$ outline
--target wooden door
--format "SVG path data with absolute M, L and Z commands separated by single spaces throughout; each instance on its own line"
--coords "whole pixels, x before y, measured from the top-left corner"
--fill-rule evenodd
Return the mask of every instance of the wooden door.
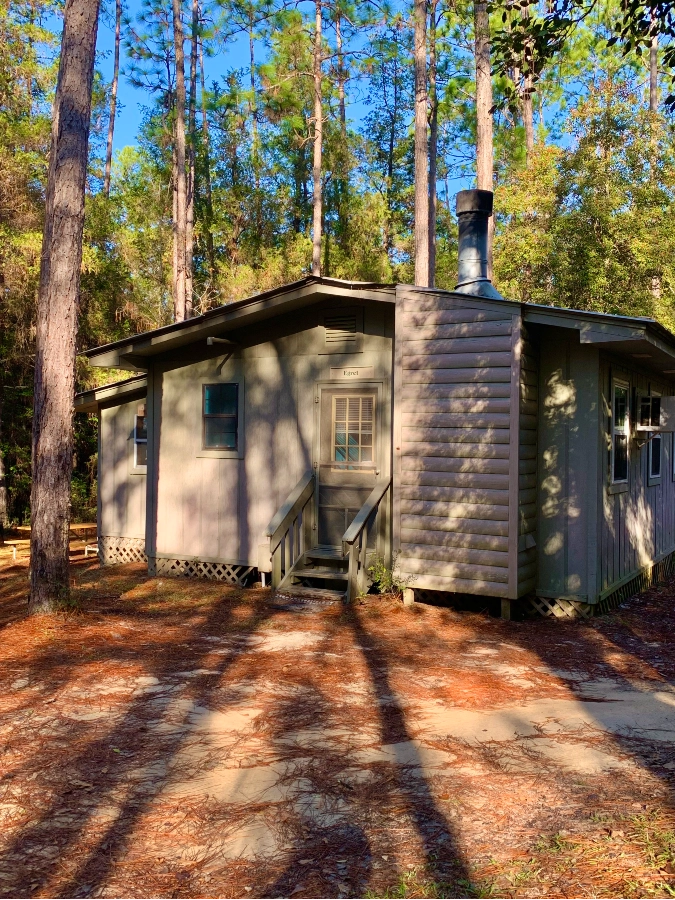
M 321 390 L 320 427 L 320 449 L 318 469 L 318 545 L 324 547 L 339 547 L 344 533 L 369 495 L 376 481 L 379 446 L 378 433 L 379 411 L 377 407 L 377 393 L 375 389 L 355 388 L 330 388 Z

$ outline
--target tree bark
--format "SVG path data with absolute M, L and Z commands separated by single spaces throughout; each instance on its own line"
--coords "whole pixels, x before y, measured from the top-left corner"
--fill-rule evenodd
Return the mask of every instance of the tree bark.
M 312 275 L 321 276 L 322 201 L 322 184 L 321 180 L 323 123 L 322 114 L 322 4 L 321 0 L 316 0 L 315 7 L 316 17 L 313 58 L 314 102 L 314 133 L 313 156 L 313 240 Z
M 345 83 L 346 79 L 341 25 L 342 16 L 339 7 L 336 7 L 335 15 L 337 62 L 337 71 L 338 91 L 339 113 L 342 141 L 346 141 L 347 132 L 346 129 L 346 116 Z
M 186 196 L 186 318 L 191 318 L 193 314 L 194 294 L 194 274 L 193 270 L 196 175 L 195 155 L 196 141 L 196 105 L 199 16 L 199 5 L 198 0 L 192 0 L 191 48 L 190 53 L 190 89 L 188 105 L 188 128 Z
M 213 217 L 212 189 L 210 167 L 210 138 L 206 102 L 205 78 L 203 44 L 201 39 L 199 44 L 202 127 L 202 135 L 204 158 L 204 169 L 205 191 L 207 220 L 206 224 L 206 244 L 209 272 L 210 288 L 215 282 L 216 276 L 215 253 L 212 229 Z
M 427 24 L 427 7 L 426 0 L 414 0 L 414 63 L 415 85 L 415 117 L 414 140 L 415 174 L 414 244 L 415 256 L 415 286 L 429 286 L 429 192 L 427 116 L 427 75 L 426 66 L 427 42 L 426 38 Z
M 174 206 L 175 212 L 173 224 L 174 254 L 174 318 L 177 323 L 186 319 L 187 288 L 186 255 L 187 209 L 186 148 L 186 130 L 185 125 L 186 95 L 184 61 L 184 35 L 181 14 L 181 0 L 172 0 L 175 62 L 176 66 L 175 127 Z
M 119 75 L 122 7 L 122 0 L 116 0 L 115 38 L 113 76 L 111 88 L 110 109 L 110 115 L 108 129 L 104 178 L 104 194 L 107 199 L 110 194 L 111 167 L 118 87 Z
M 251 90 L 250 110 L 252 134 L 252 155 L 254 163 L 256 190 L 259 186 L 258 157 L 258 117 L 256 91 L 255 70 L 254 18 L 252 6 L 249 12 L 249 26 L 248 30 L 249 44 L 250 91 Z
M 533 85 L 532 61 L 531 56 L 531 48 L 526 46 L 523 62 L 523 68 L 526 73 L 523 78 L 523 82 L 521 104 L 523 123 L 525 133 L 526 163 L 527 168 L 531 165 L 534 146 Z M 524 20 L 529 18 L 529 8 L 521 8 L 521 16 Z
M 493 118 L 492 109 L 493 103 L 490 58 L 490 30 L 488 9 L 486 0 L 475 0 L 474 11 L 476 89 L 476 185 L 478 189 L 492 191 L 494 178 L 493 159 Z M 488 278 L 492 278 L 493 243 L 494 233 L 494 215 L 488 219 Z
M 430 109 L 429 150 L 429 286 L 433 287 L 435 283 L 436 257 L 437 188 L 438 117 L 437 72 L 436 35 L 436 23 L 437 0 L 430 0 L 429 57 L 429 105 Z
M 8 523 L 8 498 L 6 476 L 4 460 L 1 447 L 3 406 L 4 395 L 2 383 L 0 381 L 0 545 L 4 544 L 4 529 Z
M 69 556 L 70 492 L 73 452 L 73 430 L 72 425 L 78 309 L 92 89 L 99 7 L 99 0 L 66 0 L 64 14 L 59 71 L 54 105 L 37 312 L 32 451 L 30 613 L 49 612 L 69 599 Z
M 658 85 L 658 35 L 654 34 L 652 37 L 650 47 L 650 55 L 649 59 L 650 63 L 649 94 L 649 106 L 650 112 L 655 113 L 658 111 L 659 98 Z

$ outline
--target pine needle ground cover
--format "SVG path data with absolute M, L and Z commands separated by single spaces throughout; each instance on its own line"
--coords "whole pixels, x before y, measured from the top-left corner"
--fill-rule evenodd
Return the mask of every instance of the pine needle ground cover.
M 652 589 L 605 617 L 579 623 L 554 621 L 511 622 L 419 604 L 406 609 L 390 598 L 369 597 L 348 608 L 327 601 L 298 605 L 269 591 L 192 580 L 148 578 L 140 564 L 103 569 L 77 552 L 73 557 L 73 610 L 57 615 L 26 618 L 27 561 L 0 563 L 0 897 L 475 897 L 669 897 L 675 895 L 675 662 L 672 654 L 675 584 Z

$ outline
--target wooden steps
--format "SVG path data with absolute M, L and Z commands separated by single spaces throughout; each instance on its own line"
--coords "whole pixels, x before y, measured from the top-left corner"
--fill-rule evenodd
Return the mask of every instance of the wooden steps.
M 341 599 L 346 595 L 347 585 L 347 572 L 348 562 L 339 549 L 327 548 L 315 548 L 304 553 L 283 579 L 279 586 L 279 590 L 294 593 L 302 591 L 316 594 L 317 590 Z

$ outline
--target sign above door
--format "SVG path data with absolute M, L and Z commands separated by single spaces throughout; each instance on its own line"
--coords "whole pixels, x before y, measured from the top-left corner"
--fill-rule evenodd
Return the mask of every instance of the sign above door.
M 331 380 L 341 379 L 365 379 L 374 377 L 374 366 L 345 366 L 343 367 L 331 367 L 330 372 L 330 376 Z

